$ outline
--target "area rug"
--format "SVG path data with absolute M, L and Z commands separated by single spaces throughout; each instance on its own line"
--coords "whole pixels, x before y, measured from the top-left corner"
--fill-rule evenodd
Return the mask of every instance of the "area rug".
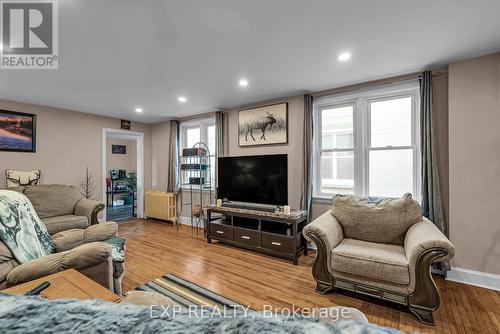
M 238 303 L 189 281 L 183 279 L 171 274 L 167 274 L 163 276 L 135 289 L 139 291 L 153 291 L 161 294 L 171 299 L 182 307 L 187 308 L 191 305 L 207 306 L 214 308 L 240 308 L 243 306 Z

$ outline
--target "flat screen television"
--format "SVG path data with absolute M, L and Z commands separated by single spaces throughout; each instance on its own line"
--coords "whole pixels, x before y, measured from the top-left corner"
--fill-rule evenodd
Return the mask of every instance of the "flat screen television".
M 229 201 L 244 202 L 275 205 L 288 205 L 288 166 L 286 153 L 278 155 L 262 155 L 254 156 L 222 157 L 218 159 L 218 189 L 217 197 L 221 199 L 228 199 Z

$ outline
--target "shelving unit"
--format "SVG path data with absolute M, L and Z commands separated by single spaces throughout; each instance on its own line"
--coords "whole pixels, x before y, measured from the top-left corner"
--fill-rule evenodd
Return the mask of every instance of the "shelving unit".
M 135 210 L 136 206 L 135 199 L 136 201 L 135 195 L 134 193 L 130 191 L 125 189 L 121 190 L 115 190 L 115 182 L 119 181 L 128 183 L 128 178 L 118 178 L 114 179 L 111 179 L 111 190 L 106 192 L 106 206 L 113 206 L 114 196 L 115 195 L 131 195 L 132 197 L 132 216 L 135 216 Z
M 190 200 L 186 203 L 183 202 L 183 193 L 180 197 L 180 207 L 178 219 L 180 219 L 185 207 L 190 206 L 190 211 L 191 227 L 197 226 L 196 232 L 198 233 L 198 228 L 201 221 L 203 227 L 204 215 L 203 213 L 204 209 L 204 202 L 203 198 L 204 194 L 208 194 L 209 198 L 206 204 L 207 205 L 212 203 L 212 194 L 211 173 L 212 167 L 210 161 L 210 152 L 208 147 L 204 142 L 199 142 L 193 145 L 192 149 L 198 149 L 198 153 L 204 151 L 206 154 L 191 155 L 181 156 L 180 174 L 181 178 L 181 192 L 188 190 Z M 200 215 L 199 217 L 195 217 L 196 212 L 198 210 Z M 194 219 L 197 219 L 196 226 Z M 199 191 L 199 198 L 197 197 Z

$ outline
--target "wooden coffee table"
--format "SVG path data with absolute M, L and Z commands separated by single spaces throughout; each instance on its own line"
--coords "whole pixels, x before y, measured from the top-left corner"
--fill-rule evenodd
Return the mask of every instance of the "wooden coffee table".
M 2 290 L 0 292 L 10 294 L 22 295 L 37 286 L 46 281 L 50 282 L 51 285 L 40 293 L 39 296 L 49 299 L 76 298 L 79 299 L 100 299 L 112 302 L 119 302 L 121 298 L 112 292 L 74 269 L 69 269 L 28 282 Z

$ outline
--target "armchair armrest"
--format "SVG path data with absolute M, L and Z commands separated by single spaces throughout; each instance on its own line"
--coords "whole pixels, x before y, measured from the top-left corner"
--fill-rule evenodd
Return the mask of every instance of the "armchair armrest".
M 433 262 L 441 262 L 451 259 L 455 254 L 455 249 L 453 245 L 441 231 L 430 221 L 425 216 L 423 220 L 411 226 L 407 231 L 404 242 L 404 247 L 407 258 L 409 262 L 410 278 L 410 291 L 415 291 L 418 279 L 426 279 L 423 277 L 419 277 L 419 273 L 424 276 L 424 273 Z
M 116 234 L 118 230 L 118 226 L 116 222 L 108 222 L 90 226 L 85 229 L 73 229 L 60 232 L 53 235 L 52 239 L 56 247 L 57 252 L 66 251 L 87 243 L 107 240 Z
M 434 260 L 437 262 L 442 262 L 451 259 L 455 254 L 455 249 L 453 245 L 443 233 L 430 221 L 425 216 L 422 221 L 415 224 L 409 228 L 406 234 L 404 244 L 405 252 L 410 264 L 410 269 L 416 263 L 419 256 L 426 251 L 433 249 L 443 249 L 447 254 Z
M 343 230 L 340 224 L 334 216 L 328 211 L 320 216 L 312 222 L 306 226 L 303 230 L 304 237 L 308 240 L 316 243 L 316 246 L 318 246 L 315 239 L 320 239 L 325 245 L 328 250 L 331 250 L 337 246 L 344 238 L 343 234 Z
M 306 239 L 315 243 L 317 248 L 317 253 L 312 272 L 317 284 L 316 291 L 320 293 L 325 293 L 333 288 L 333 283 L 331 274 L 332 270 L 331 257 L 331 251 L 344 239 L 343 230 L 340 224 L 334 216 L 328 211 L 303 228 L 303 234 Z
M 99 242 L 85 244 L 65 252 L 57 253 L 42 257 L 22 264 L 16 267 L 9 272 L 6 279 L 7 286 L 11 286 L 19 284 L 58 272 L 71 268 L 78 270 L 83 269 L 107 262 L 111 265 L 111 247 L 105 243 Z
M 75 215 L 80 216 L 86 216 L 90 225 L 98 224 L 98 220 L 97 216 L 99 212 L 103 210 L 105 206 L 104 203 L 88 199 L 82 198 L 77 203 L 74 212 Z

